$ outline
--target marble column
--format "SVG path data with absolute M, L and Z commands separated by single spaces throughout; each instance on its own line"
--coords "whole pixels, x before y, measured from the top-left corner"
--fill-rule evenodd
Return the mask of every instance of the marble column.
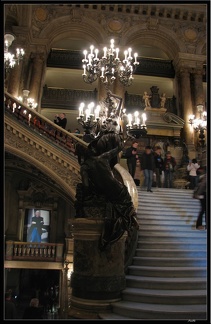
M 186 143 L 190 150 L 193 150 L 194 140 L 193 128 L 192 127 L 189 123 L 189 115 L 192 115 L 193 113 L 192 103 L 191 96 L 190 74 L 190 72 L 188 68 L 182 68 L 179 70 L 180 82 L 181 101 L 182 103 L 182 112 L 183 116 L 181 117 L 185 120 L 184 129 L 184 134 Z
M 68 282 L 67 277 L 68 269 L 68 265 L 66 265 L 64 269 L 60 272 L 60 283 L 59 287 L 60 291 L 59 290 L 60 300 L 60 315 L 62 319 L 66 319 L 68 315 L 68 291 L 67 293 L 68 287 Z
M 204 101 L 203 84 L 203 70 L 201 69 L 199 70 L 194 71 L 193 77 L 194 81 L 194 101 L 195 105 L 194 109 L 194 113 L 196 116 L 197 118 L 197 113 L 198 113 L 196 108 L 198 104 L 203 104 L 204 106 Z
M 72 289 L 71 306 L 69 313 L 69 317 L 80 318 L 94 318 L 97 313 L 110 308 L 110 304 L 121 299 L 121 292 L 125 287 L 126 282 L 124 270 L 124 265 L 125 245 L 126 233 L 119 240 L 102 252 L 99 248 L 99 239 L 102 232 L 104 220 L 103 219 L 83 218 L 76 218 L 73 223 L 74 233 L 74 264 L 73 273 L 71 277 L 71 285 Z
M 29 87 L 30 93 L 30 97 L 33 98 L 36 103 L 38 103 L 40 98 L 41 93 L 42 79 L 43 72 L 44 58 L 44 54 L 42 53 L 35 53 L 33 54 L 32 55 L 32 65 L 31 78 Z
M 6 84 L 7 90 L 8 92 L 15 97 L 18 97 L 20 89 L 19 90 L 21 77 L 22 69 L 22 61 L 20 61 L 18 65 L 17 62 L 14 67 L 9 70 L 6 82 L 7 82 L 7 86 Z

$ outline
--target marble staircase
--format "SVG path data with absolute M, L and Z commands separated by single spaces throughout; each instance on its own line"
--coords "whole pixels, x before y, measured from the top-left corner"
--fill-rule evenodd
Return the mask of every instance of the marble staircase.
M 207 230 L 196 230 L 195 225 L 200 205 L 199 201 L 192 198 L 192 190 L 186 189 L 177 189 L 153 188 L 153 192 L 148 192 L 138 187 L 139 205 L 137 213 L 140 225 L 139 236 L 136 253 L 126 275 L 126 288 L 122 293 L 122 300 L 112 304 L 112 312 L 109 313 L 99 314 L 99 318 L 106 320 L 134 320 L 138 319 L 157 320 L 205 320 L 207 317 Z

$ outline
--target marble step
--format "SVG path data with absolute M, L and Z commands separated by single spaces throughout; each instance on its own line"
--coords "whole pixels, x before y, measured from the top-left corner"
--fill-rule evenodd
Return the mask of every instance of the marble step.
M 139 238 L 137 246 L 138 249 L 142 248 L 143 249 L 165 249 L 165 248 L 177 250 L 176 249 L 182 250 L 180 249 L 190 250 L 194 249 L 196 251 L 203 251 L 207 249 L 207 243 L 206 238 L 202 240 L 201 238 L 200 241 L 193 239 L 191 241 L 191 239 L 184 241 L 180 241 L 176 240 L 175 242 L 170 241 L 146 241 L 145 239 L 143 240 L 140 238 Z
M 183 278 L 188 277 L 186 278 L 193 277 L 206 277 L 207 275 L 207 267 L 197 267 L 199 266 L 193 267 L 194 266 L 186 267 L 181 267 L 183 266 L 178 267 L 172 266 L 174 267 L 162 266 L 146 266 L 130 265 L 127 270 L 127 274 L 132 276 L 136 276 L 161 277 L 166 277 L 173 278 L 171 277 L 178 278 Z
M 167 249 L 169 248 L 159 250 L 157 249 L 145 249 L 141 248 L 143 249 L 136 249 L 136 251 L 135 256 L 140 257 L 182 257 L 182 258 L 186 257 L 190 258 L 191 257 L 201 257 L 206 258 L 207 254 L 207 253 L 206 249 L 202 251 L 195 250 L 175 249 Z
M 130 288 L 126 288 L 122 293 L 123 299 L 132 302 L 157 304 L 174 305 L 190 305 L 205 304 L 207 296 L 206 295 L 206 290 L 170 290 L 172 291 L 166 290 L 146 289 Z
M 122 316 L 130 317 L 132 319 L 170 319 L 168 320 L 176 319 L 189 320 L 194 319 L 192 320 L 206 319 L 206 305 L 202 304 L 203 305 L 194 305 L 196 304 L 191 305 L 187 304 L 179 305 L 168 305 L 158 304 L 140 303 L 125 301 L 121 301 L 113 304 L 113 312 Z M 112 316 L 109 317 L 112 319 Z
M 203 277 L 191 277 L 187 278 L 187 277 L 182 278 L 174 277 L 176 278 L 168 277 L 160 277 L 142 276 L 138 276 L 126 275 L 126 287 L 129 288 L 137 288 L 152 289 L 183 290 L 189 290 L 206 289 L 207 287 L 207 279 Z
M 176 243 L 185 242 L 189 242 L 189 243 L 195 240 L 195 242 L 207 242 L 207 238 L 206 231 L 201 231 L 197 230 L 191 231 L 168 231 L 162 230 L 164 231 L 159 231 L 155 230 L 155 231 L 150 230 L 147 231 L 143 229 L 143 231 L 139 230 L 138 235 L 138 241 L 140 240 L 144 240 L 147 242 L 151 242 L 153 241 L 159 243 L 167 242 Z

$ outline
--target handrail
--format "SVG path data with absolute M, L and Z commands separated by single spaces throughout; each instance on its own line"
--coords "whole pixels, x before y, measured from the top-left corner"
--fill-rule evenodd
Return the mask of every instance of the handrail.
M 63 147 L 64 148 L 73 153 L 75 153 L 75 147 L 76 143 L 81 145 L 87 149 L 88 144 L 80 138 L 81 135 L 68 132 L 68 131 L 62 128 L 47 118 L 39 113 L 35 110 L 29 107 L 24 103 L 20 101 L 14 97 L 5 90 L 5 107 L 6 111 L 10 113 L 17 119 L 23 122 L 25 126 L 38 130 L 44 135 Z

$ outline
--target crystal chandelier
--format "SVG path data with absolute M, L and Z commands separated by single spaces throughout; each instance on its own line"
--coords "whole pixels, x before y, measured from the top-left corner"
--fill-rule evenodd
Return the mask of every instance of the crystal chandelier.
M 12 34 L 5 34 L 4 37 L 4 66 L 6 71 L 10 70 L 9 69 L 14 67 L 17 62 L 18 65 L 21 60 L 22 60 L 25 53 L 23 49 L 22 48 L 18 48 L 17 47 L 15 55 L 9 52 L 9 48 L 12 44 L 15 38 Z
M 131 86 L 133 78 L 133 74 L 139 64 L 137 60 L 138 54 L 135 52 L 132 58 L 132 49 L 130 48 L 124 51 L 124 59 L 120 61 L 119 55 L 120 53 L 119 48 L 114 48 L 114 41 L 112 38 L 110 41 L 110 48 L 104 47 L 103 50 L 103 55 L 100 59 L 98 56 L 100 50 L 95 49 L 93 45 L 90 46 L 90 52 L 84 49 L 84 59 L 82 60 L 83 66 L 83 74 L 82 74 L 84 82 L 91 84 L 99 78 L 106 85 L 111 84 L 118 78 L 121 83 L 125 86 Z

